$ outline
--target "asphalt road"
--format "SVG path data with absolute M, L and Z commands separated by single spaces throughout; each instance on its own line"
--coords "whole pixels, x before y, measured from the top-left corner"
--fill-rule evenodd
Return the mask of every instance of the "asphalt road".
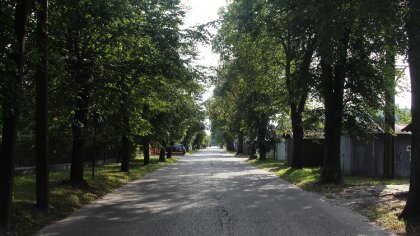
M 240 236 L 255 235 L 292 235 L 389 235 L 367 221 L 367 219 L 342 207 L 334 206 L 322 200 L 319 195 L 303 191 L 263 170 L 257 169 L 245 163 L 243 159 L 235 158 L 219 149 L 214 148 L 199 152 L 192 156 L 184 157 L 173 165 L 156 171 L 146 176 L 141 180 L 133 182 L 123 187 L 75 213 L 66 219 L 44 228 L 36 235 L 104 235 L 175 235 L 179 236 L 200 235 L 236 235 Z

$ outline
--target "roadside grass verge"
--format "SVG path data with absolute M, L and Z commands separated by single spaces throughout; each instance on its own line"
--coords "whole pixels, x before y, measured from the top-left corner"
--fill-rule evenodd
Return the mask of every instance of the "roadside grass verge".
M 187 152 L 184 154 L 187 156 L 193 155 L 191 154 L 197 153 L 198 150 L 191 150 Z
M 319 189 L 315 186 L 319 185 L 320 168 L 313 168 L 293 169 L 285 165 L 286 164 L 282 161 L 270 159 L 265 160 L 267 161 L 252 160 L 246 161 L 249 163 L 260 168 L 269 170 L 269 171 L 282 178 L 306 190 L 313 191 Z M 331 190 L 335 189 L 340 190 L 345 187 L 355 186 L 380 185 L 409 184 L 409 178 L 393 179 L 388 179 L 374 178 L 355 176 L 343 176 L 343 184 L 339 185 L 334 185 L 328 186 Z M 323 188 L 318 190 L 324 190 Z
M 297 170 L 286 166 L 284 162 L 278 160 L 268 159 L 265 161 L 253 160 L 249 160 L 246 162 L 261 169 L 265 169 L 282 178 L 296 185 L 305 190 L 319 193 L 328 198 L 334 198 L 335 194 L 346 188 L 356 186 L 394 185 L 406 184 L 410 183 L 408 178 L 394 179 L 371 178 L 355 176 L 344 176 L 342 185 L 324 185 L 319 183 L 320 173 L 320 168 L 305 168 Z M 386 229 L 398 233 L 405 233 L 405 226 L 404 222 L 398 219 L 398 215 L 402 212 L 405 202 L 404 200 L 394 199 L 390 199 L 389 201 L 385 201 L 377 205 L 369 207 L 370 213 L 363 213 L 372 221 L 376 222 Z
M 87 185 L 80 187 L 75 187 L 65 183 L 69 176 L 69 170 L 51 172 L 49 181 L 50 185 L 50 209 L 48 215 L 36 209 L 35 186 L 35 174 L 15 177 L 13 206 L 12 215 L 12 226 L 11 231 L 16 233 L 16 235 L 31 235 L 45 226 L 54 222 L 60 220 L 89 203 L 101 197 L 119 187 L 127 183 L 140 178 L 146 174 L 177 161 L 175 158 L 166 159 L 166 162 L 158 162 L 158 157 L 153 156 L 150 160 L 150 164 L 143 167 L 143 159 L 137 158 L 130 162 L 130 173 L 124 173 L 120 172 L 120 163 L 113 163 L 95 168 L 95 179 L 91 180 L 91 173 L 90 168 L 85 168 L 84 175 Z
M 405 235 L 406 231 L 406 227 L 404 221 L 398 219 L 398 215 L 403 211 L 406 201 L 396 200 L 382 203 L 369 207 L 370 213 L 366 215 L 370 220 L 377 223 L 386 229 L 398 234 L 399 235 Z

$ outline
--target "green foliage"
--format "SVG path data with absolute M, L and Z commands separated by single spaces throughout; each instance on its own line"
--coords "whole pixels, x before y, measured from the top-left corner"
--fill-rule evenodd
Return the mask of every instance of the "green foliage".
M 411 111 L 404 109 L 396 108 L 396 115 L 397 119 L 396 120 L 398 124 L 410 124 L 412 121 Z
M 405 5 L 401 2 L 389 1 L 363 1 L 359 0 L 339 1 L 330 0 L 320 1 L 306 0 L 256 1 L 231 1 L 220 13 L 221 20 L 218 32 L 213 41 L 214 50 L 220 54 L 221 65 L 217 70 L 214 96 L 207 104 L 208 116 L 212 123 L 215 139 L 220 143 L 228 143 L 244 135 L 248 141 L 257 141 L 259 146 L 270 139 L 270 125 L 276 125 L 277 136 L 287 134 L 301 140 L 301 132 L 309 139 L 315 132 L 319 137 L 321 132 L 328 130 L 323 137 L 337 137 L 343 132 L 359 139 L 369 137 L 383 130 L 384 121 L 380 114 L 389 109 L 389 102 L 384 102 L 387 93 L 395 88 L 398 71 L 393 60 L 398 55 L 405 53 L 406 39 L 404 24 Z M 336 138 L 334 145 L 329 145 L 339 151 L 339 142 Z M 337 157 L 337 151 L 328 151 Z
M 168 146 L 190 136 L 191 143 L 198 133 L 196 140 L 201 143 L 204 136 L 200 132 L 204 130 L 204 116 L 200 102 L 206 75 L 199 66 L 195 66 L 196 42 L 206 42 L 208 33 L 205 26 L 181 30 L 185 12 L 179 0 L 152 1 L 148 0 L 96 0 L 92 1 L 50 0 L 48 14 L 49 82 L 48 121 L 48 133 L 50 145 L 50 164 L 74 161 L 71 173 L 71 182 L 83 182 L 83 157 L 92 158 L 93 154 L 104 155 L 122 156 L 125 164 L 132 151 L 136 149 L 143 137 L 149 139 L 157 146 Z M 41 54 L 36 49 L 36 0 L 29 13 L 29 18 L 27 26 L 25 60 L 23 64 L 22 81 L 17 84 L 16 93 L 19 116 L 17 133 L 18 137 L 17 165 L 34 166 L 35 84 L 35 72 Z M 16 44 L 14 24 L 16 1 L 7 0 L 0 3 L 0 77 L 0 109 L 1 117 L 11 101 L 5 101 L 11 91 L 8 81 L 15 77 L 17 65 L 14 59 Z M 67 199 L 62 204 L 73 204 L 72 199 Z
M 282 67 L 277 65 L 283 53 L 277 45 L 273 44 L 273 40 L 258 29 L 258 19 L 249 18 L 255 6 L 249 1 L 239 2 L 233 1 L 221 14 L 222 24 L 213 43 L 215 50 L 221 54 L 222 64 L 218 71 L 214 98 L 207 103 L 207 108 L 212 125 L 212 130 L 219 131 L 215 138 L 229 145 L 235 139 L 242 135 L 253 141 L 258 141 L 261 150 L 265 149 L 266 141 L 269 137 L 269 121 L 282 109 L 278 106 L 282 101 L 282 83 L 280 79 Z
M 139 137 L 151 136 L 154 143 L 167 143 L 181 141 L 194 122 L 199 123 L 205 122 L 200 103 L 202 91 L 202 83 L 205 79 L 205 75 L 198 66 L 194 66 L 196 43 L 208 40 L 206 27 L 202 27 L 180 30 L 185 12 L 178 0 L 158 1 L 117 1 L 113 0 L 97 1 L 81 1 L 51 0 L 49 4 L 49 114 L 49 133 L 51 162 L 66 161 L 62 157 L 70 155 L 74 126 L 81 128 L 87 146 L 91 146 L 95 134 L 97 143 L 114 145 L 120 142 L 122 133 L 127 133 L 132 142 Z M 28 26 L 27 52 L 28 56 L 25 66 L 25 71 L 20 104 L 21 118 L 19 124 L 18 137 L 24 143 L 29 143 L 33 141 L 35 90 L 33 78 L 38 55 L 35 49 L 35 20 L 31 14 Z M 13 10 L 15 1 L 2 1 L 0 18 L 3 26 L 1 31 L 0 72 L 1 77 L 9 76 L 7 65 L 13 64 L 9 57 L 8 46 L 13 40 Z M 32 153 L 33 149 L 23 152 L 18 152 L 18 164 L 33 165 L 33 157 L 24 155 L 24 153 Z M 87 122 L 77 118 L 77 113 L 81 108 L 87 111 Z M 0 103 L 5 92 L 4 80 L 0 80 Z M 128 119 L 128 126 L 123 122 Z M 82 101 L 84 106 L 80 107 Z
M 208 147 L 211 141 L 210 137 L 208 136 L 204 130 L 198 132 L 195 137 L 192 143 L 193 149 L 195 150 L 204 148 Z

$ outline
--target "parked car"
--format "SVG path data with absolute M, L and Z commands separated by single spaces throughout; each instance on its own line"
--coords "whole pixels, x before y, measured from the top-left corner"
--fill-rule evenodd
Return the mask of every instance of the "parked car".
M 173 152 L 183 153 L 181 154 L 185 155 L 186 151 L 185 147 L 183 146 L 185 145 L 179 144 L 175 144 L 173 147 Z

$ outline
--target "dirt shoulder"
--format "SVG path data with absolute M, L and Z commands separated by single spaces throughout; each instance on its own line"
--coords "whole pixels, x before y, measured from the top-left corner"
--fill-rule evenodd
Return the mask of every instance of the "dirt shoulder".
M 375 222 L 385 229 L 397 234 L 401 235 L 405 234 L 405 227 L 404 223 L 398 220 L 398 216 L 402 211 L 405 205 L 407 193 L 408 193 L 409 185 L 405 184 L 406 185 L 385 185 L 363 186 L 358 186 L 346 187 L 339 191 L 326 194 L 324 194 L 324 199 L 333 204 L 343 206 L 366 216 L 371 220 Z

